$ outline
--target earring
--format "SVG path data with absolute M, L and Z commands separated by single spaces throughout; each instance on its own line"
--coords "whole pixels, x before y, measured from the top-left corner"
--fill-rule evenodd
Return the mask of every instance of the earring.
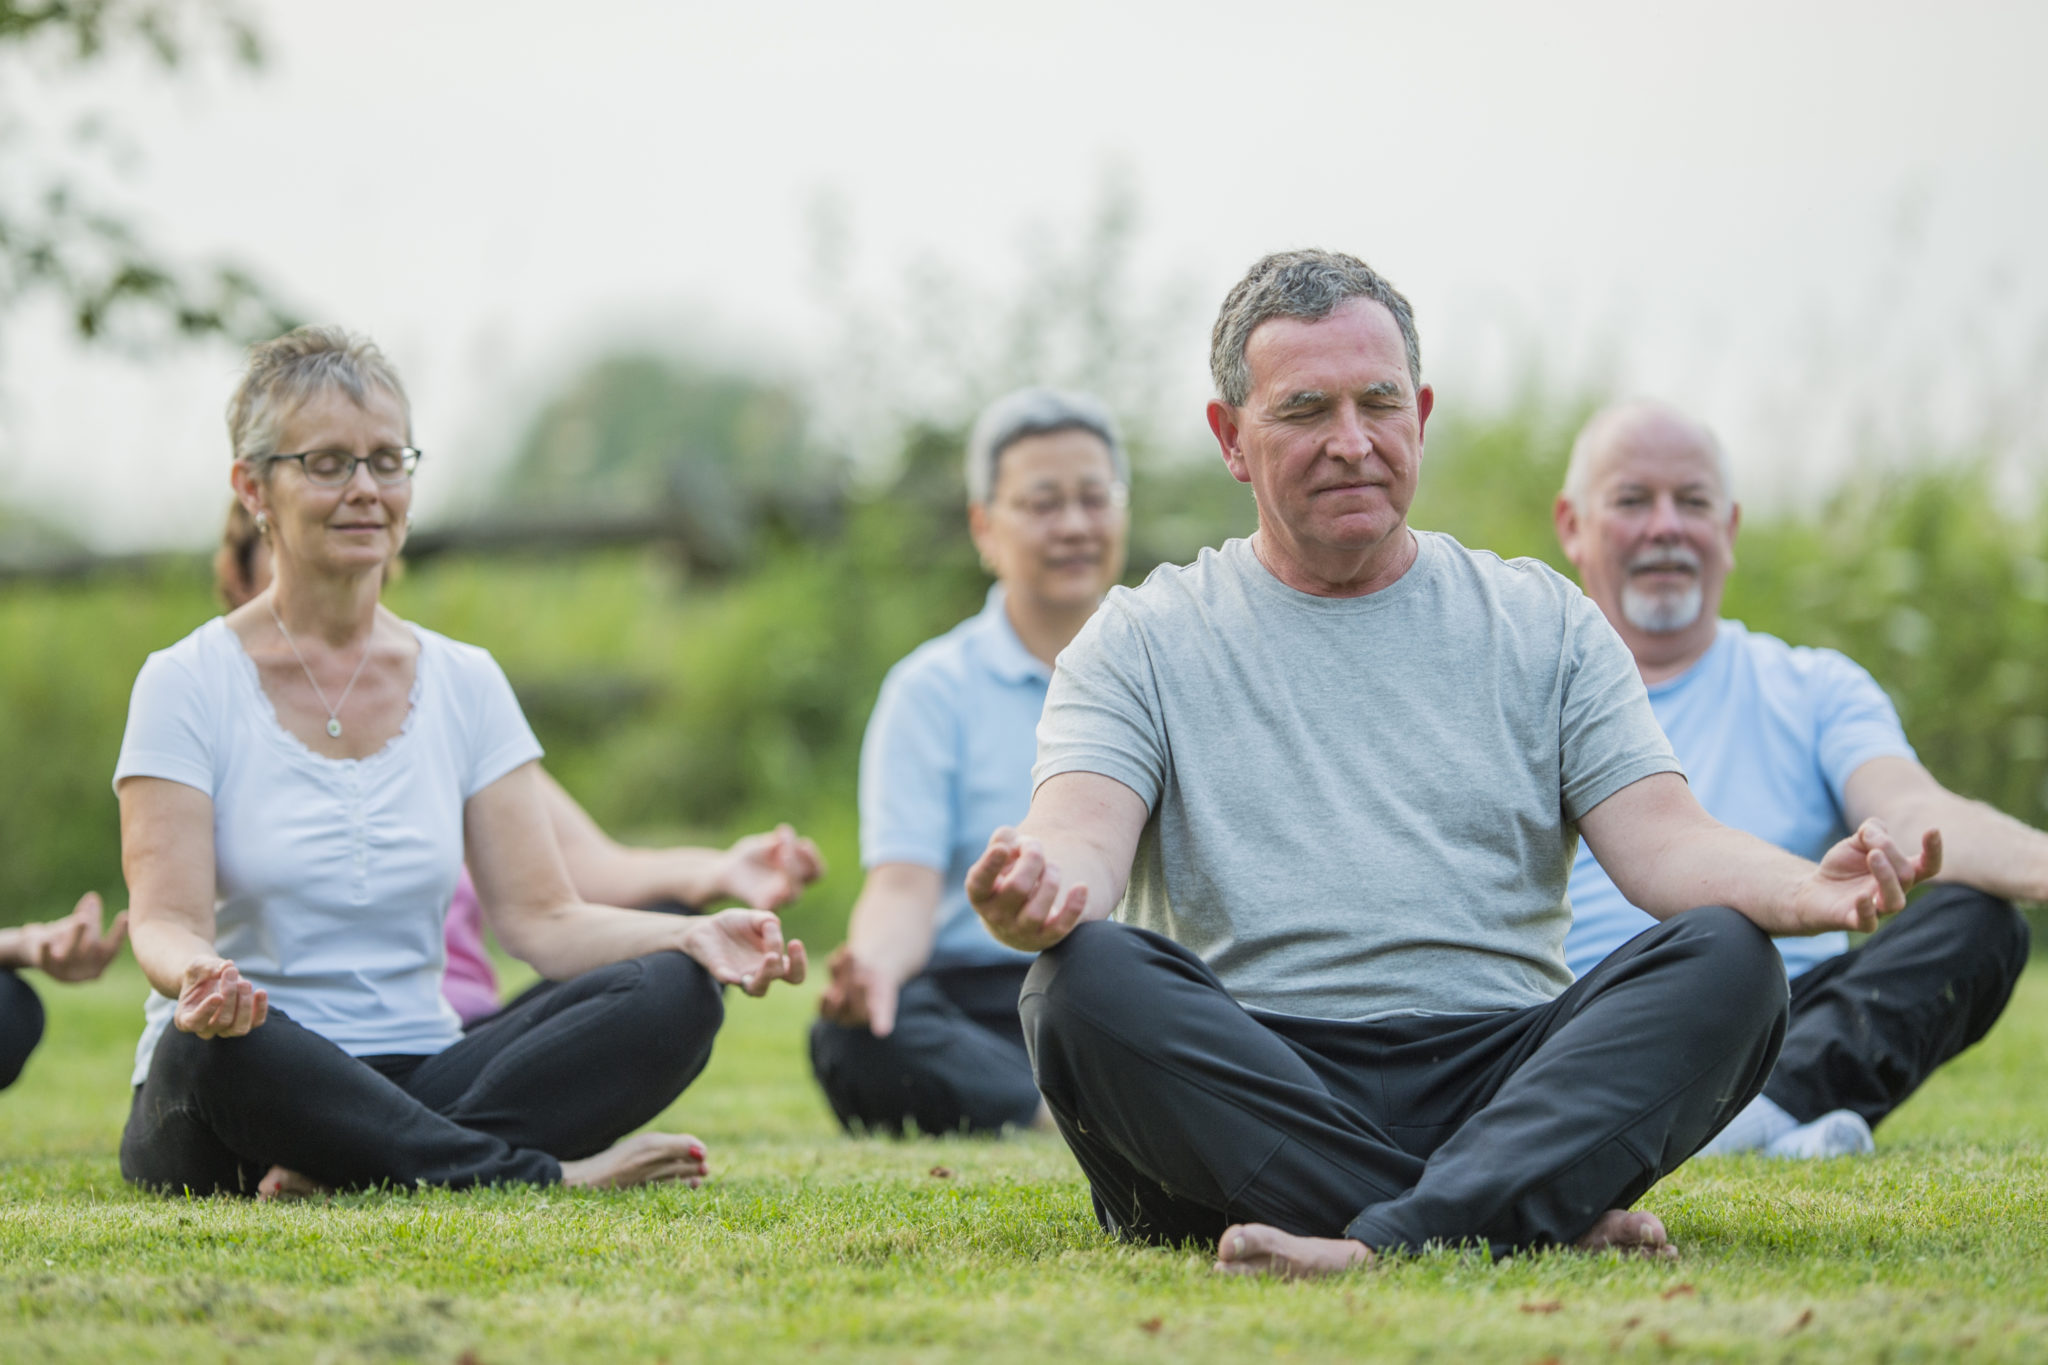
M 253 521 L 258 536 L 267 536 L 269 532 L 269 524 L 267 514 L 261 511 L 254 513 Z
M 409 510 L 405 515 L 404 524 L 408 531 L 412 528 L 414 519 Z

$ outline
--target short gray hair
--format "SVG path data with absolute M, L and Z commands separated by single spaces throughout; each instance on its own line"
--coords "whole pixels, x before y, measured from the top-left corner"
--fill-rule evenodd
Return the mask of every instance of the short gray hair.
M 1101 401 L 1086 393 L 1033 387 L 1013 391 L 989 404 L 974 422 L 965 454 L 965 478 L 969 504 L 986 505 L 995 484 L 998 463 L 1004 451 L 1021 439 L 1070 430 L 1081 430 L 1097 436 L 1106 446 L 1115 477 L 1121 483 L 1129 483 L 1128 463 L 1115 421 Z
M 1271 254 L 1256 262 L 1227 295 L 1212 331 L 1210 368 L 1219 399 L 1231 407 L 1240 407 L 1250 398 L 1251 378 L 1246 351 L 1251 336 L 1261 324 L 1277 317 L 1321 321 L 1349 299 L 1366 298 L 1383 305 L 1394 318 L 1403 339 L 1412 383 L 1418 391 L 1421 387 L 1419 341 L 1411 305 L 1387 280 L 1358 258 L 1342 253 L 1311 249 Z
M 398 403 L 410 437 L 410 404 L 395 368 L 373 342 L 336 326 L 308 325 L 251 347 L 247 367 L 226 408 L 233 459 L 244 460 L 280 453 L 273 448 L 282 427 L 296 409 L 321 390 L 336 387 L 361 406 L 374 386 L 388 392 Z
M 1731 463 L 1716 433 L 1703 422 L 1673 406 L 1651 399 L 1632 399 L 1613 403 L 1597 411 L 1585 424 L 1574 439 L 1560 494 L 1575 507 L 1583 505 L 1597 452 L 1608 443 L 1614 433 L 1632 425 L 1657 420 L 1688 431 L 1710 455 L 1726 502 L 1735 502 Z

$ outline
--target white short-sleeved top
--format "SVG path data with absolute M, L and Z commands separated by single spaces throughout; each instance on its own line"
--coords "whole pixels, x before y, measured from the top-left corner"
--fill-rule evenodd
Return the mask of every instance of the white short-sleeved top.
M 216 950 L 294 1020 L 356 1056 L 437 1053 L 460 1038 L 460 1021 L 441 995 L 444 915 L 463 863 L 463 805 L 472 795 L 542 753 L 505 677 L 488 652 L 412 625 L 420 647 L 407 718 L 399 734 L 373 756 L 341 761 L 316 754 L 279 724 L 253 661 L 223 619 L 217 618 L 147 660 L 137 679 L 114 781 L 143 776 L 173 780 L 203 791 L 213 800 L 216 877 Z M 140 1085 L 176 1002 L 151 992 L 133 1080 Z

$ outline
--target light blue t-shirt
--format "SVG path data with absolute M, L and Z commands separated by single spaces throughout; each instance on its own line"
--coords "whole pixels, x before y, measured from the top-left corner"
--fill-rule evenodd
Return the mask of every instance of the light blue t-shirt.
M 1795 646 L 1724 619 L 1711 648 L 1687 672 L 1648 689 L 1651 706 L 1685 769 L 1695 796 L 1713 818 L 1815 861 L 1847 832 L 1843 808 L 1845 784 L 1856 769 L 1875 757 L 1915 757 L 1892 703 L 1870 674 L 1837 651 Z M 1564 949 L 1571 970 L 1582 977 L 1613 951 L 1657 921 L 1625 900 L 1586 846 L 1580 846 L 1569 884 L 1573 921 Z M 1790 977 L 1846 950 L 1846 934 L 1776 939 Z
M 965 896 L 964 877 L 996 828 L 1021 822 L 1030 809 L 1036 731 L 1053 671 L 1026 649 L 1006 617 L 1002 588 L 992 587 L 983 611 L 904 657 L 886 676 L 865 733 L 860 764 L 859 797 L 861 855 L 864 868 L 897 861 L 941 871 L 944 883 L 930 968 L 1030 962 L 1031 956 L 1002 945 L 989 934 Z

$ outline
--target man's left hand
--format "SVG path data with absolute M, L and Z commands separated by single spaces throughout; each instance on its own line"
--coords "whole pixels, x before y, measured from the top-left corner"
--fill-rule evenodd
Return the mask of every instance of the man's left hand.
M 1904 908 L 1907 890 L 1935 875 L 1941 867 L 1942 851 L 1939 830 L 1928 830 L 1917 857 L 1909 858 L 1890 836 L 1881 821 L 1867 818 L 1854 832 L 1828 850 L 1818 866 L 1795 889 L 1792 906 L 1794 926 L 1784 932 L 1810 934 L 1839 930 L 1874 931 L 1879 919 Z

